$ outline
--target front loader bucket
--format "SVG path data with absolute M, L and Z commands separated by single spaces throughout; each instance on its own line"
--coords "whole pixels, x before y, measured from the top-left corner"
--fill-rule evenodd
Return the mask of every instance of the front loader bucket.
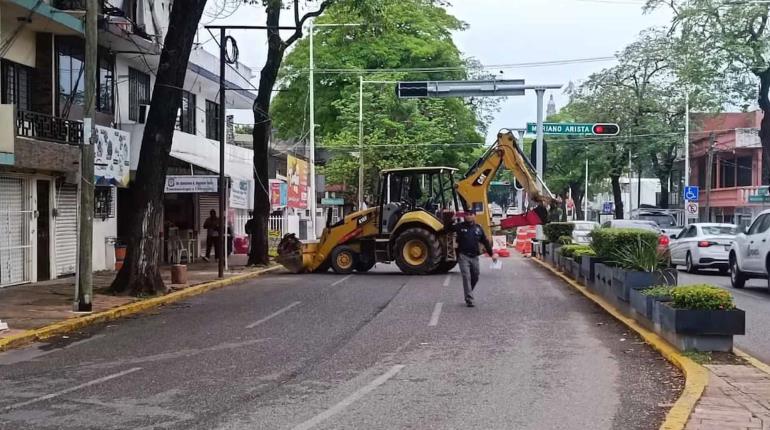
M 303 261 L 303 245 L 301 241 L 297 239 L 295 234 L 291 233 L 284 236 L 279 243 L 277 248 L 278 256 L 276 260 L 279 264 L 283 265 L 287 270 L 293 273 L 300 273 L 306 270 Z

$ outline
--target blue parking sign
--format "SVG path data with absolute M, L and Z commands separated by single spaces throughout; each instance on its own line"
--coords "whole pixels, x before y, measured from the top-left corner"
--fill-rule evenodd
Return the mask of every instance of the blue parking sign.
M 688 186 L 684 188 L 684 200 L 687 201 L 698 201 L 699 199 L 699 187 L 697 186 Z

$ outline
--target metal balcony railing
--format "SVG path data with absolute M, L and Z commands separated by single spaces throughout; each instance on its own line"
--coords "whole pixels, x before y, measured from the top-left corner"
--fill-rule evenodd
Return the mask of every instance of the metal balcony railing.
M 83 143 L 83 123 L 79 121 L 74 121 L 34 112 L 18 110 L 16 117 L 16 130 L 18 136 L 67 144 L 78 145 Z

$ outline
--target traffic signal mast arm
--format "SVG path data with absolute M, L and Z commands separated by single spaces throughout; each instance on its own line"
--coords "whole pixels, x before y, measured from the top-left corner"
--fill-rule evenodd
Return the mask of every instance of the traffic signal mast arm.
M 457 184 L 457 191 L 466 209 L 474 209 L 477 213 L 477 221 L 483 228 L 488 236 L 491 236 L 491 219 L 488 213 L 488 190 L 501 165 L 511 171 L 518 182 L 528 194 L 530 199 L 538 203 L 538 207 L 521 215 L 515 215 L 501 220 L 501 227 L 508 229 L 519 226 L 543 224 L 547 223 L 547 207 L 553 204 L 555 197 L 537 175 L 536 171 L 521 149 L 512 132 L 508 130 L 502 130 L 498 133 L 497 140 L 469 170 L 464 177 Z

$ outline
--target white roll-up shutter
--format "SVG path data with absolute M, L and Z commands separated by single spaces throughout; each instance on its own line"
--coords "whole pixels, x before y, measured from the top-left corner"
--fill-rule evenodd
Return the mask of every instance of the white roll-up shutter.
M 206 238 L 206 232 L 203 226 L 205 220 L 209 218 L 210 211 L 213 210 L 219 215 L 219 203 L 218 194 L 198 194 L 199 202 L 199 223 L 198 230 L 202 238 Z
M 0 286 L 29 282 L 29 261 L 31 253 L 29 230 L 31 219 L 31 214 L 25 201 L 25 182 L 22 178 L 0 176 Z
M 57 189 L 56 202 L 57 215 L 55 221 L 55 249 L 56 275 L 59 276 L 75 273 L 77 261 L 77 187 L 74 185 L 63 185 Z

